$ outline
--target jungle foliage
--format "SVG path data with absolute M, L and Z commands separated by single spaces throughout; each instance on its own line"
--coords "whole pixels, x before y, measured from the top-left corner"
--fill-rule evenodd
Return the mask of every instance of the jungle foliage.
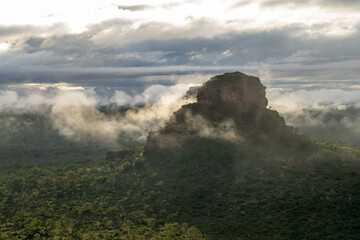
M 329 143 L 320 139 L 310 139 L 304 136 L 294 135 L 293 144 L 283 145 L 248 143 L 231 144 L 225 141 L 196 138 L 181 149 L 168 149 L 143 156 L 143 146 L 130 146 L 121 158 L 105 159 L 105 156 L 81 162 L 56 164 L 10 168 L 2 172 L 0 179 L 0 239 L 357 239 L 360 235 L 360 169 L 359 150 Z

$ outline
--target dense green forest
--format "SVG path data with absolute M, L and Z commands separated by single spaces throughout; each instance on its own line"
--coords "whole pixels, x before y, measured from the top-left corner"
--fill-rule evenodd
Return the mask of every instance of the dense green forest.
M 180 151 L 176 149 L 159 152 L 154 155 L 143 155 L 143 148 L 139 146 L 128 147 L 121 158 L 92 157 L 87 161 L 43 166 L 28 166 L 24 168 L 9 168 L 2 172 L 0 183 L 0 239 L 221 239 L 358 239 L 360 235 L 360 171 L 359 150 L 295 135 L 296 144 L 286 147 L 279 145 L 264 145 L 253 143 L 230 144 L 226 141 L 198 139 Z
M 183 223 L 166 223 L 157 220 L 155 214 L 148 214 L 152 209 L 144 203 L 145 196 L 154 196 L 153 191 L 149 190 L 152 186 L 147 186 L 141 195 L 140 191 L 144 186 L 144 180 L 134 168 L 144 161 L 141 151 L 141 147 L 133 147 L 131 156 L 126 159 L 113 161 L 95 160 L 90 162 L 43 168 L 34 167 L 27 169 L 13 170 L 1 176 L 0 194 L 1 198 L 0 213 L 1 224 L 0 239 L 134 239 L 173 239 L 177 237 L 189 239 L 201 239 L 203 235 L 195 228 Z
M 0 171 L 11 168 L 15 169 L 20 168 L 38 166 L 45 166 L 68 163 L 73 163 L 87 161 L 92 158 L 101 157 L 107 148 L 95 142 L 78 142 L 72 141 L 61 135 L 53 127 L 48 114 L 28 113 L 30 114 L 0 114 Z

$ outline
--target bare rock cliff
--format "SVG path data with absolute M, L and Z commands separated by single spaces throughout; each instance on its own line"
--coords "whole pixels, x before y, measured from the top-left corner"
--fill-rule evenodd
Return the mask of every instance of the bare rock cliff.
M 258 77 L 248 76 L 239 72 L 235 72 L 233 73 L 227 73 L 213 77 L 210 81 L 206 82 L 202 87 L 198 89 L 197 100 L 199 103 L 208 104 L 228 103 L 236 105 L 233 107 L 240 108 L 250 106 L 254 108 L 266 108 L 268 102 L 265 96 L 265 91 L 266 87 L 262 85 Z

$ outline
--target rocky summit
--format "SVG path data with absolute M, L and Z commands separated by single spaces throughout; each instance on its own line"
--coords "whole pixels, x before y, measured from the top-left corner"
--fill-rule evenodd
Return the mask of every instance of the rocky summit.
M 265 91 L 266 87 L 262 85 L 259 78 L 251 76 L 249 76 L 239 72 L 235 72 L 231 73 L 227 73 L 213 77 L 210 81 L 206 82 L 202 87 L 198 89 L 197 102 L 201 104 L 219 104 L 226 103 L 233 104 L 233 107 L 238 108 L 250 107 L 257 108 L 266 108 L 268 102 L 265 96 Z
M 189 139 L 198 137 L 213 138 L 235 142 L 248 141 L 252 142 L 259 141 L 270 143 L 278 142 L 280 140 L 285 140 L 289 132 L 284 120 L 276 111 L 266 108 L 268 101 L 265 95 L 265 91 L 266 87 L 261 83 L 259 78 L 239 72 L 232 72 L 215 76 L 201 86 L 189 89 L 187 96 L 196 96 L 197 101 L 193 103 L 182 106 L 182 108 L 175 112 L 163 129 L 149 133 L 147 143 L 145 149 L 148 150 L 158 147 L 170 147 L 183 146 L 189 142 Z

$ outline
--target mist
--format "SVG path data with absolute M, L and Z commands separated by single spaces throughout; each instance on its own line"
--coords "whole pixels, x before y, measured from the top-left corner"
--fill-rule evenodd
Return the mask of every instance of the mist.
M 207 138 L 218 139 L 225 140 L 231 142 L 239 142 L 244 141 L 244 139 L 237 130 L 234 121 L 231 119 L 220 122 L 215 125 L 205 119 L 200 115 L 193 115 L 189 112 L 186 112 L 185 117 L 185 121 L 187 125 L 192 127 L 192 131 L 196 131 L 199 136 Z
M 102 95 L 98 95 L 99 89 L 84 88 L 67 86 L 66 90 L 55 87 L 33 86 L 20 87 L 13 89 L 0 90 L 0 113 L 4 115 L 39 114 L 46 116 L 50 122 L 53 129 L 57 130 L 59 134 L 67 138 L 72 141 L 80 142 L 95 143 L 110 147 L 118 147 L 125 144 L 134 143 L 144 143 L 150 130 L 155 130 L 162 126 L 171 115 L 175 111 L 183 105 L 194 100 L 187 98 L 182 98 L 190 87 L 195 84 L 177 84 L 172 86 L 156 85 L 149 85 L 143 92 L 131 94 L 121 90 L 109 91 L 114 94 Z M 16 131 L 16 127 L 12 127 L 5 130 L 9 132 Z M 8 125 L 11 123 L 3 123 L 2 126 Z M 6 121 L 10 121 L 8 117 Z
M 269 100 L 269 107 L 277 111 L 285 118 L 287 125 L 296 126 L 300 131 L 300 133 L 310 136 L 323 138 L 328 141 L 342 143 L 353 146 L 360 146 L 360 92 L 359 88 L 347 89 L 290 89 L 273 88 L 267 90 L 267 96 Z
M 109 148 L 116 148 L 133 143 L 140 144 L 145 142 L 149 131 L 157 130 L 167 122 L 172 114 L 183 105 L 194 101 L 195 99 L 183 97 L 189 88 L 199 84 L 196 80 L 195 83 L 181 83 L 168 86 L 168 85 L 155 84 L 147 86 L 140 91 L 127 91 L 123 89 L 106 87 L 89 88 L 64 84 L 35 84 L 21 85 L 0 89 L 0 115 L 40 114 L 45 116 L 53 130 L 70 141 L 99 144 Z M 298 127 L 303 134 L 319 136 L 331 141 L 342 141 L 347 144 L 354 145 L 359 145 L 360 127 L 358 123 L 360 119 L 360 90 L 356 88 L 352 89 L 288 89 L 271 87 L 266 90 L 269 103 L 269 107 L 277 111 L 285 118 L 287 125 Z M 195 115 L 187 118 L 203 137 L 219 137 L 231 141 L 236 141 L 242 138 L 236 133 L 232 133 L 234 123 L 228 122 L 224 123 L 216 129 L 209 127 L 203 119 L 198 119 Z M 18 129 L 15 118 L 9 117 L 1 120 L 2 130 L 2 135 L 10 134 Z

